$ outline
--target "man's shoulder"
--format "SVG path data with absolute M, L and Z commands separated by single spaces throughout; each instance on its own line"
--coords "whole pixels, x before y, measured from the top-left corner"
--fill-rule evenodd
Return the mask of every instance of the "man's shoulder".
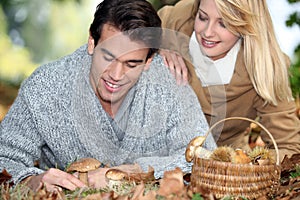
M 154 58 L 149 69 L 149 70 L 144 72 L 139 83 L 141 87 L 144 87 L 148 89 L 148 90 L 152 89 L 159 92 L 164 95 L 162 98 L 164 97 L 180 99 L 184 99 L 185 97 L 190 96 L 188 97 L 194 96 L 196 97 L 194 93 L 192 88 L 189 85 L 177 84 L 174 75 L 170 72 L 169 68 L 165 65 L 162 57 L 158 54 Z
M 43 83 L 47 83 L 56 82 L 57 84 L 63 80 L 68 78 L 81 66 L 77 63 L 79 63 L 83 56 L 84 56 L 86 47 L 82 46 L 74 52 L 70 54 L 53 61 L 43 64 L 36 69 L 24 82 L 23 84 L 29 84 L 33 82 L 36 84 L 38 83 L 42 84 Z
M 156 54 L 153 59 L 151 63 L 150 67 L 148 70 L 144 72 L 141 78 L 143 83 L 156 85 L 160 85 L 168 88 L 169 87 L 175 87 L 176 85 L 176 81 L 174 77 L 171 73 L 168 68 L 164 63 L 163 58 L 158 54 Z
M 83 65 L 79 62 L 82 62 L 83 57 L 84 53 L 84 47 L 81 47 L 71 54 L 63 57 L 54 61 L 44 64 L 40 66 L 25 80 L 23 82 L 20 88 L 20 92 L 24 94 L 32 95 L 37 94 L 35 95 L 44 94 L 54 94 L 64 90 L 68 90 L 70 84 L 76 77 L 80 72 L 80 70 L 84 70 Z

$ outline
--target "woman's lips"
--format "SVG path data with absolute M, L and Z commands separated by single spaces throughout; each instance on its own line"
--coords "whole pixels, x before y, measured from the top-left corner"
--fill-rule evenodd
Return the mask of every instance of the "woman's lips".
M 215 47 L 218 43 L 221 43 L 219 42 L 211 41 L 203 39 L 201 41 L 202 46 L 206 48 L 211 48 Z

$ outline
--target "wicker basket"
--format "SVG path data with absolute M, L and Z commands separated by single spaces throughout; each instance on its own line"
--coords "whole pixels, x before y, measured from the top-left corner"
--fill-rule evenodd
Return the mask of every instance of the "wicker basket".
M 276 164 L 268 165 L 233 164 L 233 163 L 216 161 L 197 157 L 193 158 L 193 164 L 191 176 L 191 188 L 193 192 L 200 192 L 207 190 L 214 194 L 217 198 L 221 198 L 225 196 L 243 197 L 253 199 L 261 196 L 274 194 L 278 190 L 280 175 L 279 156 L 277 144 L 268 130 L 258 122 L 247 118 L 235 117 L 226 118 L 213 125 L 207 132 L 205 138 L 216 125 L 227 120 L 246 120 L 257 124 L 268 134 L 274 144 L 275 150 L 277 155 Z

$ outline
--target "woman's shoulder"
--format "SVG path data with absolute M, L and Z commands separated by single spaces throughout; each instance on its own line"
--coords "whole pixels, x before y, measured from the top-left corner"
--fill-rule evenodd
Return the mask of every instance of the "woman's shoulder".
M 162 21 L 162 27 L 174 30 L 176 30 L 180 31 L 183 27 L 192 25 L 193 28 L 194 18 L 193 14 L 196 8 L 194 8 L 195 6 L 195 0 L 182 0 L 180 1 L 174 5 L 167 5 L 158 10 L 158 14 L 160 17 Z M 188 30 L 188 32 L 184 32 L 185 34 L 190 35 Z M 191 30 L 189 31 L 192 31 L 192 27 Z

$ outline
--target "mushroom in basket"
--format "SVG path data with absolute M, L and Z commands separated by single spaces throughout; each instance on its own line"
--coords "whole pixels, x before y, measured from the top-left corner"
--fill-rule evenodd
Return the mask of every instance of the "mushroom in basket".
M 67 172 L 78 172 L 78 176 L 79 180 L 86 184 L 88 186 L 89 186 L 88 181 L 88 171 L 94 170 L 100 167 L 101 166 L 101 162 L 96 159 L 92 158 L 82 158 L 70 164 L 71 165 L 67 168 Z
M 202 136 L 198 136 L 198 137 L 193 138 L 189 143 L 185 152 L 185 157 L 187 162 L 191 162 L 194 158 L 195 156 L 203 158 L 209 158 L 212 152 L 202 147 L 203 144 L 206 138 L 207 137 Z

